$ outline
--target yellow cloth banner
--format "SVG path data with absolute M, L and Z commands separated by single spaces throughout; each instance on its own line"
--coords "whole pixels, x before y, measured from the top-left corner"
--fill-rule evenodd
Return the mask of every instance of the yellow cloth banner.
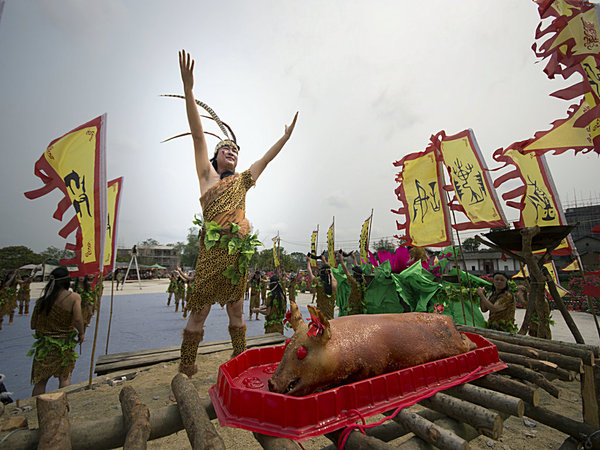
M 327 235 L 328 260 L 328 264 L 332 267 L 337 267 L 334 244 L 334 227 L 335 223 L 334 221 L 328 230 Z
M 581 269 L 580 267 L 577 259 L 575 259 L 575 260 L 564 268 L 561 270 L 566 271 L 581 271 Z
M 446 204 L 440 184 L 440 168 L 433 151 L 428 151 L 412 159 L 405 159 L 403 170 L 397 180 L 401 183 L 404 193 L 402 200 L 407 208 L 407 234 L 410 239 L 409 245 L 420 247 L 439 245 L 446 245 L 450 243 L 449 223 Z
M 113 268 L 114 261 L 117 230 L 117 219 L 119 208 L 121 189 L 122 189 L 123 177 L 108 182 L 107 197 L 107 223 L 104 252 L 104 268 L 105 274 Z
M 600 53 L 600 29 L 598 19 L 595 8 L 592 8 L 587 11 L 576 15 L 569 19 L 567 26 L 563 28 L 547 50 L 551 51 L 557 47 L 559 48 L 569 40 L 574 39 L 574 46 L 571 47 L 572 54 L 577 55 L 593 53 L 597 54 Z M 555 9 L 566 15 L 569 9 L 565 5 Z
M 317 255 L 317 246 L 318 234 L 318 230 L 312 232 L 311 239 L 311 252 L 313 255 Z M 317 262 L 316 260 L 311 258 L 310 261 L 311 267 L 317 267 Z
M 456 135 L 443 137 L 440 143 L 440 149 L 444 162 L 448 169 L 457 199 L 467 217 L 473 224 L 468 228 L 505 226 L 506 222 L 502 215 L 493 185 L 474 136 L 471 130 L 466 130 Z
M 520 227 L 547 226 L 566 224 L 556 189 L 546 163 L 544 155 L 537 155 L 533 153 L 523 154 L 510 148 L 505 153 L 519 168 L 526 186 L 526 192 L 523 197 L 525 207 L 521 212 Z M 571 250 L 568 239 L 564 239 L 555 251 Z
M 369 233 L 370 223 L 372 218 L 372 214 L 368 219 L 365 220 L 361 228 L 359 243 L 360 255 L 361 260 L 365 262 L 365 263 L 369 261 L 368 257 L 369 241 Z
M 280 267 L 281 263 L 279 257 L 278 250 L 277 246 L 279 241 L 279 237 L 278 236 L 273 238 L 273 251 L 274 267 L 276 268 Z
M 561 298 L 564 296 L 570 292 L 561 286 L 558 278 L 555 266 L 553 260 L 544 264 L 544 267 L 546 267 L 556 286 L 558 292 Z M 524 266 L 522 270 L 517 274 L 511 278 L 529 278 L 529 272 L 527 266 Z M 547 287 L 544 291 L 549 295 L 551 295 Z

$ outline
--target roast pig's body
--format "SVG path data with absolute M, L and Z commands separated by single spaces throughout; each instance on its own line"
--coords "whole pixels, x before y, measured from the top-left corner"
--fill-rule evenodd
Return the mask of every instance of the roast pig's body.
M 342 317 L 329 321 L 331 336 L 329 340 L 307 337 L 307 326 L 296 331 L 284 353 L 282 360 L 269 383 L 271 390 L 276 392 L 299 396 L 309 394 L 323 388 L 348 383 L 459 354 L 464 353 L 477 347 L 467 337 L 459 333 L 450 317 L 438 314 L 418 313 L 407 313 L 403 314 L 359 315 Z M 300 360 L 296 351 L 302 346 L 306 349 L 306 356 Z

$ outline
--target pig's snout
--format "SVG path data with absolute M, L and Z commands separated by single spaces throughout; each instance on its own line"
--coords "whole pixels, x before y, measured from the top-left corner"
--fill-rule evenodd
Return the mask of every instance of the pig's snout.
M 268 383 L 268 387 L 269 391 L 274 392 L 276 391 L 274 382 L 273 381 L 271 378 L 269 378 Z

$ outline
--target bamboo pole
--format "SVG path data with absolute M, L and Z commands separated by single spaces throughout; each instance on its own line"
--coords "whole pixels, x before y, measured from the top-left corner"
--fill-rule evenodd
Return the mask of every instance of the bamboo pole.
M 114 268 L 113 271 L 111 279 L 111 292 L 110 311 L 108 327 L 107 333 L 106 344 L 105 355 L 109 354 L 108 353 L 109 340 L 110 336 L 112 318 L 113 310 L 114 287 L 114 281 L 115 275 Z
M 98 303 L 98 308 L 96 316 L 96 320 L 94 336 L 91 357 L 90 365 L 89 378 L 88 390 L 92 390 L 92 380 L 94 363 L 94 359 L 98 332 L 100 319 L 101 299 L 101 295 L 96 299 Z M 103 276 L 101 272 L 98 282 L 101 283 L 103 282 Z

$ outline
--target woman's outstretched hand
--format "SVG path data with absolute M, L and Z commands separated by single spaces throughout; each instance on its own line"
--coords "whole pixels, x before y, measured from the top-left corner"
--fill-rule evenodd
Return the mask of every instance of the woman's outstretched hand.
M 187 90 L 192 90 L 194 82 L 193 74 L 194 62 L 189 53 L 186 53 L 184 49 L 179 52 L 179 62 L 181 75 L 184 87 L 184 91 Z
M 292 122 L 289 126 L 287 124 L 285 127 L 285 135 L 289 138 L 291 135 L 295 127 L 298 115 L 298 112 L 296 112 Z

